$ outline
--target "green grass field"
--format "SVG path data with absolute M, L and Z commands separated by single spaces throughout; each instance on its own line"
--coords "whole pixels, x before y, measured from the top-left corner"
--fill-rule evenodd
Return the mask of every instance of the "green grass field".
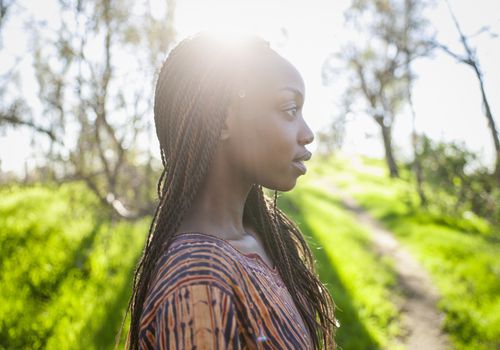
M 317 179 L 325 179 L 355 197 L 370 213 L 383 222 L 429 271 L 443 298 L 439 306 L 446 315 L 446 329 L 457 349 L 500 349 L 500 248 L 493 229 L 480 218 L 472 217 L 446 219 L 414 208 L 415 195 L 410 184 L 402 180 L 391 180 L 386 177 L 384 165 L 379 161 L 332 158 L 326 161 L 311 161 L 308 174 L 301 178 L 293 191 L 280 194 L 278 203 L 299 225 L 315 255 L 319 275 L 334 297 L 341 326 L 337 333 L 337 341 L 343 350 L 400 349 L 398 338 L 401 334 L 400 315 L 394 300 L 399 296 L 391 261 L 378 256 L 373 250 L 369 233 L 340 205 L 339 200 L 325 185 L 318 185 Z M 0 188 L 0 311 L 0 349 L 112 349 L 130 294 L 132 274 L 149 227 L 150 217 L 137 222 L 111 222 L 100 214 L 98 201 L 82 184 L 74 183 L 53 187 L 37 185 L 28 187 L 12 186 Z
M 379 258 L 372 249 L 368 232 L 356 222 L 352 216 L 341 208 L 335 197 L 329 195 L 323 190 L 317 187 L 301 183 L 293 192 L 284 194 L 280 201 L 283 208 L 298 224 L 308 241 L 317 261 L 318 272 L 322 281 L 329 288 L 337 307 L 336 315 L 341 325 L 337 332 L 337 342 L 344 349 L 374 349 L 383 348 L 398 349 L 397 337 L 401 332 L 398 322 L 399 314 L 395 304 L 391 301 L 395 282 L 394 272 L 390 261 Z
M 408 181 L 388 179 L 383 161 L 360 158 L 348 159 L 338 157 L 316 164 L 313 169 L 355 198 L 358 202 L 389 229 L 393 231 L 398 239 L 412 252 L 429 272 L 442 297 L 439 307 L 445 314 L 445 331 L 450 334 L 455 349 L 500 349 L 500 249 L 499 232 L 485 221 L 468 212 L 462 217 L 443 217 L 430 210 L 422 210 L 414 205 L 417 199 L 413 186 Z
M 97 200 L 81 184 L 69 184 L 56 188 L 37 186 L 26 188 L 15 186 L 0 190 L 0 299 L 0 349 L 109 349 L 113 347 L 115 335 L 120 325 L 130 293 L 130 278 L 147 230 L 148 220 L 132 223 L 112 223 L 99 216 Z

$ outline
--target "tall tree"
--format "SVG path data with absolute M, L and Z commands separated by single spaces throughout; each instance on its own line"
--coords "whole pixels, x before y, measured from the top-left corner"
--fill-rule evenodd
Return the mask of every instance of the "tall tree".
M 436 41 L 433 42 L 435 46 L 440 48 L 449 55 L 457 60 L 457 61 L 467 65 L 472 68 L 478 81 L 485 114 L 491 134 L 495 150 L 495 166 L 494 175 L 498 186 L 500 186 L 500 138 L 499 134 L 486 92 L 483 73 L 480 67 L 480 63 L 475 49 L 470 45 L 468 37 L 464 33 L 448 1 L 446 1 L 447 6 L 456 28 L 463 49 L 463 53 L 457 53 L 448 48 L 447 46 Z M 479 32 L 487 32 L 489 28 L 485 27 Z
M 332 82 L 331 70 L 344 71 L 349 77 L 346 91 L 365 114 L 370 115 L 380 128 L 385 152 L 385 158 L 391 177 L 398 177 L 399 173 L 394 154 L 392 140 L 392 129 L 395 119 L 407 102 L 408 94 L 408 83 L 413 77 L 409 69 L 412 60 L 422 54 L 421 49 L 417 44 L 417 37 L 416 33 L 424 24 L 416 8 L 416 1 L 392 0 L 355 0 L 345 14 L 347 24 L 357 32 L 355 38 L 342 48 L 340 53 L 326 60 L 323 70 L 323 78 L 326 83 Z

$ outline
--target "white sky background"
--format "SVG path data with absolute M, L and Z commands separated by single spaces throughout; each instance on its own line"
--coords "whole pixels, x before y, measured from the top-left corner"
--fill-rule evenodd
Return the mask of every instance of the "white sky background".
M 175 25 L 179 39 L 204 29 L 220 29 L 230 27 L 255 32 L 271 42 L 271 46 L 292 62 L 302 74 L 306 87 L 306 100 L 303 115 L 313 131 L 319 131 L 331 122 L 332 118 L 338 114 L 339 86 L 323 87 L 321 79 L 321 69 L 324 61 L 329 54 L 337 51 L 349 35 L 344 26 L 343 11 L 349 4 L 349 0 L 280 0 L 249 0 L 245 1 L 229 0 L 212 1 L 206 0 L 178 0 L 175 16 Z M 493 144 L 484 114 L 477 80 L 471 68 L 457 62 L 443 53 L 436 53 L 433 57 L 415 62 L 414 69 L 419 78 L 413 87 L 418 130 L 434 139 L 463 141 L 467 147 L 481 155 L 484 164 L 493 167 Z M 500 38 L 490 38 L 486 33 L 472 39 L 470 43 L 478 48 L 478 54 L 485 78 L 486 90 L 496 122 L 500 123 Z M 449 0 L 465 33 L 472 35 L 485 25 L 491 25 L 496 34 L 500 34 L 500 2 L 493 0 Z M 383 148 L 377 124 L 368 117 L 354 116 L 348 123 L 344 151 L 349 154 L 364 154 L 383 158 Z M 30 157 L 29 138 L 25 130 L 0 134 L 0 155 L 2 172 L 12 170 L 19 172 L 23 169 L 25 160 Z M 462 52 L 458 40 L 458 35 L 443 1 L 437 1 L 438 5 L 429 12 L 429 18 L 441 41 L 457 52 Z M 410 115 L 406 113 L 397 116 L 393 132 L 396 151 L 401 156 L 409 154 Z M 4 36 L 4 47 L 13 46 L 21 33 Z M 39 7 L 40 1 L 24 1 L 26 8 Z M 160 0 L 153 0 L 152 4 L 158 13 L 163 12 Z M 50 8 L 44 0 L 44 10 L 50 17 Z M 314 153 L 316 146 L 315 142 L 308 148 Z M 286 28 L 287 36 L 283 35 L 282 28 Z

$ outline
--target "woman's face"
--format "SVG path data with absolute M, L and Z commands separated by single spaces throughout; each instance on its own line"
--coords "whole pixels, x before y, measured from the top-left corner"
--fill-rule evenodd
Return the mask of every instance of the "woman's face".
M 300 157 L 306 155 L 307 160 L 311 154 L 304 147 L 313 141 L 314 136 L 303 117 L 302 110 L 304 104 L 305 92 L 303 79 L 295 67 L 282 57 L 271 51 L 254 62 L 242 81 L 241 88 L 228 108 L 227 127 L 227 139 L 223 140 L 224 151 L 228 156 L 232 166 L 238 173 L 252 183 L 256 183 L 273 190 L 288 191 L 295 186 L 297 178 L 305 173 L 305 168 L 301 169 L 301 165 L 293 161 Z

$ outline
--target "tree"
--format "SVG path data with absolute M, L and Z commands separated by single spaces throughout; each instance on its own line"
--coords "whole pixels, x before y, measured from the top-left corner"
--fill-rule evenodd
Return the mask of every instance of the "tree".
M 357 106 L 361 106 L 362 113 L 370 115 L 380 128 L 385 152 L 385 158 L 391 177 L 399 177 L 399 172 L 394 155 L 392 141 L 392 127 L 397 114 L 401 111 L 407 101 L 408 95 L 408 85 L 413 77 L 409 68 L 412 60 L 422 55 L 424 51 L 420 46 L 420 40 L 417 34 L 425 24 L 417 8 L 417 1 L 361 0 L 355 0 L 346 13 L 346 22 L 356 30 L 356 37 L 343 47 L 340 53 L 326 60 L 323 70 L 323 79 L 328 85 L 332 80 L 331 71 L 344 71 L 349 76 L 347 80 L 348 84 L 345 94 L 350 96 Z
M 153 13 L 149 2 L 136 2 L 128 0 L 77 1 L 59 1 L 60 17 L 53 23 L 31 25 L 32 44 L 30 52 L 39 89 L 38 96 L 42 106 L 43 124 L 27 120 L 15 112 L 4 121 L 26 125 L 33 124 L 35 130 L 43 132 L 51 138 L 50 144 L 44 151 L 49 166 L 45 166 L 58 181 L 82 179 L 113 214 L 129 218 L 150 214 L 154 208 L 153 197 L 154 166 L 149 146 L 138 141 L 151 139 L 153 89 L 157 71 L 169 47 L 174 40 L 173 20 L 175 5 L 172 0 L 167 1 L 163 14 Z
M 475 75 L 478 80 L 486 119 L 487 119 L 491 134 L 495 149 L 496 160 L 494 174 L 497 183 L 500 187 L 500 139 L 497 127 L 490 106 L 485 89 L 484 78 L 480 67 L 480 63 L 476 53 L 476 49 L 472 48 L 467 37 L 462 30 L 456 17 L 450 6 L 448 1 L 446 1 L 447 6 L 456 28 L 464 51 L 462 54 L 457 53 L 451 50 L 447 46 L 433 40 L 433 44 L 458 61 L 469 66 L 473 69 Z M 479 33 L 488 31 L 489 27 L 484 27 Z

